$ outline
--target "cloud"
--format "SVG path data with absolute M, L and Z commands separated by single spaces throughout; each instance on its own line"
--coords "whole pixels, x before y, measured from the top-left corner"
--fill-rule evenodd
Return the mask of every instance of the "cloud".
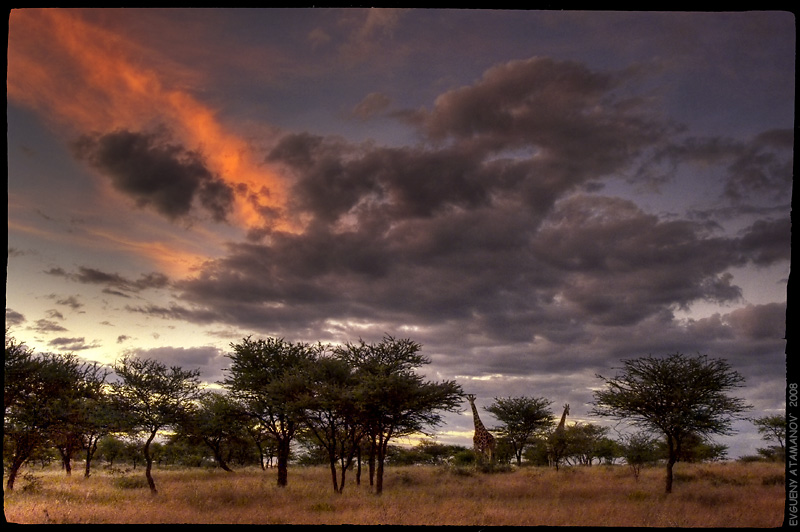
M 786 305 L 777 303 L 762 305 L 750 305 L 733 311 L 726 316 L 726 321 L 739 337 L 746 340 L 780 339 L 785 337 L 786 329 Z
M 739 240 L 741 252 L 749 261 L 758 266 L 767 266 L 782 261 L 790 260 L 791 224 L 790 219 L 785 218 L 774 220 L 759 220 L 745 230 Z
M 196 202 L 208 211 L 215 221 L 224 221 L 233 208 L 233 189 L 211 173 L 198 154 L 178 145 L 168 143 L 161 134 L 119 130 L 114 132 L 101 135 L 83 136 L 75 143 L 75 152 L 78 157 L 87 161 L 109 179 L 117 190 L 135 199 L 139 206 L 151 206 L 172 220 L 188 216 Z
M 34 330 L 41 333 L 62 332 L 67 331 L 67 329 L 52 320 L 40 319 L 35 322 L 35 325 L 31 327 Z
M 166 346 L 148 349 L 129 349 L 124 352 L 140 358 L 152 358 L 168 366 L 178 366 L 186 370 L 199 369 L 205 382 L 215 382 L 223 379 L 223 367 L 227 367 L 228 363 L 222 351 L 212 346 L 188 347 L 190 348 Z
M 91 349 L 98 347 L 98 343 L 87 344 L 84 337 L 75 338 L 59 337 L 49 341 L 47 345 L 63 351 L 79 351 Z
M 593 168 L 594 175 L 603 175 L 618 170 L 647 146 L 662 138 L 669 129 L 657 115 L 652 115 L 646 100 L 636 97 L 623 97 L 619 89 L 639 78 L 640 74 L 636 69 L 620 72 L 593 71 L 581 63 L 555 60 L 544 57 L 533 57 L 528 59 L 512 61 L 491 67 L 476 84 L 451 90 L 437 97 L 432 110 L 417 112 L 416 121 L 431 139 L 470 140 L 487 149 L 498 150 L 523 147 L 535 148 L 541 157 L 565 161 L 575 158 Z
M 21 325 L 27 321 L 24 315 L 9 308 L 6 308 L 5 319 L 6 327 L 15 326 Z
M 110 178 L 117 189 L 174 220 L 189 215 L 194 201 L 216 221 L 227 220 L 250 228 L 265 224 L 287 229 L 285 222 L 275 214 L 282 210 L 284 184 L 276 173 L 259 162 L 249 141 L 222 125 L 217 110 L 195 97 L 204 75 L 170 59 L 160 50 L 128 38 L 124 32 L 114 31 L 83 10 L 26 9 L 12 11 L 9 42 L 8 99 L 35 110 L 68 135 L 81 138 L 82 154 L 87 161 Z M 166 124 L 174 140 L 169 142 L 151 132 L 154 124 Z M 269 193 L 239 197 L 232 193 L 237 187 Z M 273 216 L 265 221 L 261 214 L 267 207 Z
M 166 288 L 170 282 L 168 277 L 158 272 L 143 274 L 136 280 L 130 280 L 116 273 L 109 273 L 94 268 L 81 266 L 76 273 L 68 273 L 60 267 L 52 268 L 44 273 L 67 278 L 73 281 L 85 284 L 91 284 L 106 285 L 104 292 L 125 297 L 132 293 L 137 293 L 143 290 Z M 73 297 L 58 301 L 61 304 L 67 304 L 76 309 L 82 305 Z
M 351 116 L 360 120 L 366 120 L 383 112 L 390 106 L 392 100 L 385 94 L 377 92 L 369 93 L 361 102 L 355 106 L 351 112 Z
M 736 202 L 738 207 L 743 203 L 752 203 L 755 198 L 768 200 L 772 206 L 775 201 L 785 200 L 791 193 L 794 137 L 792 129 L 775 129 L 762 132 L 745 141 L 718 136 L 677 138 L 665 143 L 652 153 L 651 158 L 638 170 L 637 179 L 660 182 L 671 178 L 680 166 L 689 165 L 694 171 L 717 167 L 724 168 L 724 174 L 713 176 L 723 181 L 723 199 Z
M 75 296 L 67 296 L 69 297 L 58 299 L 57 298 L 56 303 L 70 307 L 74 311 L 78 310 L 84 306 L 83 303 L 79 302 Z

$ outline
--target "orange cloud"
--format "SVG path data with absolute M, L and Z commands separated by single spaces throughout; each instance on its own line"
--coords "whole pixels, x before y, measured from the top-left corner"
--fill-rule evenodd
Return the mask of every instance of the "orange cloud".
M 89 21 L 83 10 L 63 9 L 19 9 L 11 12 L 9 27 L 7 94 L 10 100 L 34 109 L 67 133 L 106 132 L 121 129 L 137 131 L 166 125 L 174 136 L 189 149 L 202 153 L 209 169 L 238 190 L 244 185 L 249 193 L 237 195 L 235 221 L 246 227 L 256 227 L 264 224 L 262 209 L 281 212 L 285 204 L 286 188 L 282 178 L 275 170 L 263 165 L 245 140 L 233 133 L 221 123 L 214 109 L 200 101 L 184 88 L 186 79 L 191 77 L 183 66 L 170 63 L 168 58 L 112 30 Z M 278 229 L 291 229 L 286 222 L 278 222 Z

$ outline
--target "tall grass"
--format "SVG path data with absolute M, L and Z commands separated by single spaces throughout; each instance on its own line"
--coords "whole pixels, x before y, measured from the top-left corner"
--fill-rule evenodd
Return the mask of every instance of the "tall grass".
M 769 527 L 781 526 L 784 506 L 783 464 L 749 463 L 677 464 L 673 494 L 665 496 L 663 468 L 644 469 L 637 481 L 624 467 L 566 468 L 558 472 L 544 468 L 524 468 L 510 472 L 491 474 L 438 467 L 404 467 L 387 469 L 383 495 L 375 496 L 366 484 L 349 483 L 342 494 L 332 493 L 327 468 L 291 468 L 288 487 L 276 487 L 274 472 L 248 469 L 231 474 L 216 470 L 155 470 L 159 493 L 152 496 L 145 484 L 137 481 L 140 471 L 120 476 L 97 471 L 89 479 L 79 476 L 66 477 L 59 471 L 35 471 L 34 489 L 18 489 L 4 496 L 6 520 L 17 523 L 218 523 L 241 524 L 316 524 L 634 526 Z

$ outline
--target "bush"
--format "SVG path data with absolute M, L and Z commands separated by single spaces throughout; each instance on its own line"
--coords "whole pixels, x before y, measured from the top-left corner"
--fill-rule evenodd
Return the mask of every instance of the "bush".
M 139 476 L 122 476 L 114 479 L 114 484 L 117 488 L 124 489 L 138 489 L 149 488 L 146 478 Z

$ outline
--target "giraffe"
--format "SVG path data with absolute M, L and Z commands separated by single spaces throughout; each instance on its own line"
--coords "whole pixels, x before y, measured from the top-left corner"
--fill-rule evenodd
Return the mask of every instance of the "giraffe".
M 481 421 L 476 407 L 474 401 L 476 396 L 472 394 L 467 394 L 466 396 L 470 404 L 472 409 L 475 428 L 473 440 L 475 452 L 480 456 L 488 456 L 489 461 L 493 462 L 495 446 L 495 438 L 484 426 Z
M 559 424 L 549 438 L 547 444 L 547 448 L 548 460 L 550 467 L 555 467 L 558 471 L 558 463 L 565 446 L 563 439 L 565 431 L 565 424 L 566 418 L 569 414 L 569 404 L 565 404 L 564 409 Z

